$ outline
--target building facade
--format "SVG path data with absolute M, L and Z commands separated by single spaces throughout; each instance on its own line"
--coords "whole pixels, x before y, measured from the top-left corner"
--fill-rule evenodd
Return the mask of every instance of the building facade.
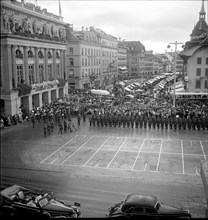
M 69 27 L 67 33 L 67 42 L 68 40 L 67 49 L 67 69 L 69 85 L 71 89 L 86 89 L 90 87 L 94 87 L 98 88 L 100 87 L 101 75 L 101 40 L 99 36 L 95 32 L 90 29 L 82 27 L 82 30 L 78 31 L 74 31 L 73 28 Z
M 208 26 L 206 20 L 205 22 L 206 14 L 204 7 L 204 1 L 202 1 L 201 10 L 199 13 L 199 19 L 192 32 L 190 41 L 187 41 L 183 50 L 180 55 L 184 61 L 185 85 L 186 91 L 189 92 L 208 92 Z
M 118 43 L 118 79 L 121 80 L 128 78 L 127 61 L 127 49 L 129 49 L 125 46 L 124 42 L 120 41 Z
M 107 88 L 111 86 L 118 77 L 118 45 L 117 38 L 107 34 L 101 30 L 93 27 L 86 28 L 82 27 L 79 31 L 72 28 L 67 28 L 67 39 L 68 43 L 67 50 L 67 68 L 69 84 L 70 87 L 80 89 L 93 87 L 98 88 Z
M 34 107 L 38 107 L 56 100 L 58 98 L 62 98 L 68 94 L 68 85 L 66 82 L 66 40 L 65 24 L 61 15 L 58 16 L 48 12 L 46 9 L 42 9 L 34 4 L 30 3 L 21 2 L 14 0 L 8 0 L 6 1 L 1 1 L 1 85 L 1 112 L 13 115 L 18 113 L 20 109 L 28 114 Z
M 139 66 L 143 65 L 143 55 L 141 55 L 145 52 L 145 48 L 143 44 L 139 41 L 125 41 L 124 43 L 127 48 L 127 68 L 129 76 L 129 77 L 140 78 L 138 79 L 142 78 L 141 69 L 141 67 Z

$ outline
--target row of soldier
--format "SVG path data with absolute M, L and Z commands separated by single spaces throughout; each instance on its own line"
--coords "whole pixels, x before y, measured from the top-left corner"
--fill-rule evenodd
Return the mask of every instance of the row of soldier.
M 146 114 L 142 115 L 136 114 L 124 114 L 126 113 L 121 114 L 113 113 L 114 114 L 106 113 L 102 114 L 98 112 L 96 113 L 95 111 L 89 119 L 90 126 L 112 127 L 135 128 L 133 127 L 138 128 L 138 127 L 143 128 L 164 129 L 175 129 L 201 130 L 208 130 L 208 117 L 182 117 L 178 115 L 163 116 L 157 115 L 151 115 L 151 113 L 148 117 Z

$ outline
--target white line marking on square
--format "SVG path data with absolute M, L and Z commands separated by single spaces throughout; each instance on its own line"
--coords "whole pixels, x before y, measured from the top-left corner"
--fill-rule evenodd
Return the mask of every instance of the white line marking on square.
M 46 160 L 57 152 L 67 144 L 72 141 L 72 140 L 78 136 L 77 134 L 76 136 L 71 139 L 59 148 L 47 157 L 39 163 L 42 163 Z
M 202 141 L 200 141 L 200 143 L 202 150 L 205 161 L 206 161 L 206 158 L 203 146 Z
M 158 172 L 160 159 L 162 148 L 163 143 L 163 139 L 162 138 L 160 149 L 158 160 L 157 165 L 156 172 Z
M 60 164 L 64 164 L 64 162 L 65 162 L 69 159 L 78 151 L 91 139 L 95 136 L 92 136 L 84 143 L 75 151 Z
M 127 140 L 127 136 L 124 141 L 119 148 L 114 156 L 111 160 L 106 168 L 109 168 L 110 165 L 118 153 L 119 151 L 122 147 L 126 141 Z
M 181 151 L 182 155 L 182 166 L 183 174 L 185 174 L 184 165 L 184 159 L 183 146 L 183 141 L 181 139 L 181 149 L 182 153 Z
M 86 165 L 94 156 L 103 146 L 110 138 L 109 136 L 106 141 L 103 142 L 103 143 L 94 153 L 86 162 L 83 166 L 82 164 L 83 167 L 86 166 Z
M 134 169 L 134 167 L 139 156 L 145 141 L 145 139 L 144 139 L 142 144 L 138 152 L 133 165 L 132 166 L 131 170 L 133 171 Z

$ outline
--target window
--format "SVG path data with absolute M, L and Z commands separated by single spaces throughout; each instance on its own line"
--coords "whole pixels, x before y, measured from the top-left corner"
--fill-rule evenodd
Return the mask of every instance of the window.
M 70 58 L 70 65 L 73 66 L 74 66 L 74 59 L 72 58 Z
M 155 213 L 155 210 L 152 208 L 145 208 L 145 212 L 148 213 Z
M 208 77 L 208 68 L 205 68 L 205 77 Z
M 208 80 L 205 80 L 205 89 L 208 89 Z
M 51 80 L 52 80 L 52 64 L 49 64 L 48 67 L 48 79 Z
M 196 89 L 200 89 L 201 87 L 201 81 L 200 80 L 196 80 Z
M 203 58 L 199 57 L 197 59 L 197 64 L 201 64 L 202 63 L 202 59 Z
M 196 75 L 197 76 L 201 76 L 201 68 L 197 68 Z
M 143 213 L 143 208 L 141 207 L 135 207 L 133 211 L 135 213 Z
M 22 65 L 17 65 L 17 85 L 21 84 L 23 81 L 23 70 Z
M 71 53 L 73 53 L 73 48 L 71 46 L 69 49 L 70 54 Z
M 82 66 L 84 66 L 84 58 L 82 58 Z
M 74 77 L 74 69 L 70 69 L 69 72 L 70 77 Z
M 59 72 L 59 64 L 56 64 L 56 75 L 58 79 L 60 77 Z
M 208 65 L 208 58 L 206 58 L 206 65 Z
M 39 81 L 42 82 L 44 81 L 43 68 L 43 64 L 40 64 L 39 67 L 38 71 L 39 69 Z
M 82 48 L 82 55 L 84 55 L 84 48 Z
M 29 76 L 29 83 L 30 85 L 34 83 L 34 65 L 30 65 L 28 66 Z
M 132 213 L 133 209 L 132 207 L 128 209 L 124 212 L 127 213 Z

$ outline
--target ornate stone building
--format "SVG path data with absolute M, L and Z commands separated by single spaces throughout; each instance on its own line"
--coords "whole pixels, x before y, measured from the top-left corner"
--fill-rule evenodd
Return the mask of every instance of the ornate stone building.
M 41 106 L 45 103 L 49 103 L 68 94 L 68 85 L 66 82 L 67 77 L 66 68 L 66 37 L 65 24 L 61 15 L 58 16 L 48 12 L 46 9 L 42 9 L 34 4 L 15 0 L 3 0 L 1 3 L 1 85 L 1 98 L 0 102 L 1 106 L 1 112 L 12 115 L 18 113 L 20 107 L 27 113 L 35 107 Z

